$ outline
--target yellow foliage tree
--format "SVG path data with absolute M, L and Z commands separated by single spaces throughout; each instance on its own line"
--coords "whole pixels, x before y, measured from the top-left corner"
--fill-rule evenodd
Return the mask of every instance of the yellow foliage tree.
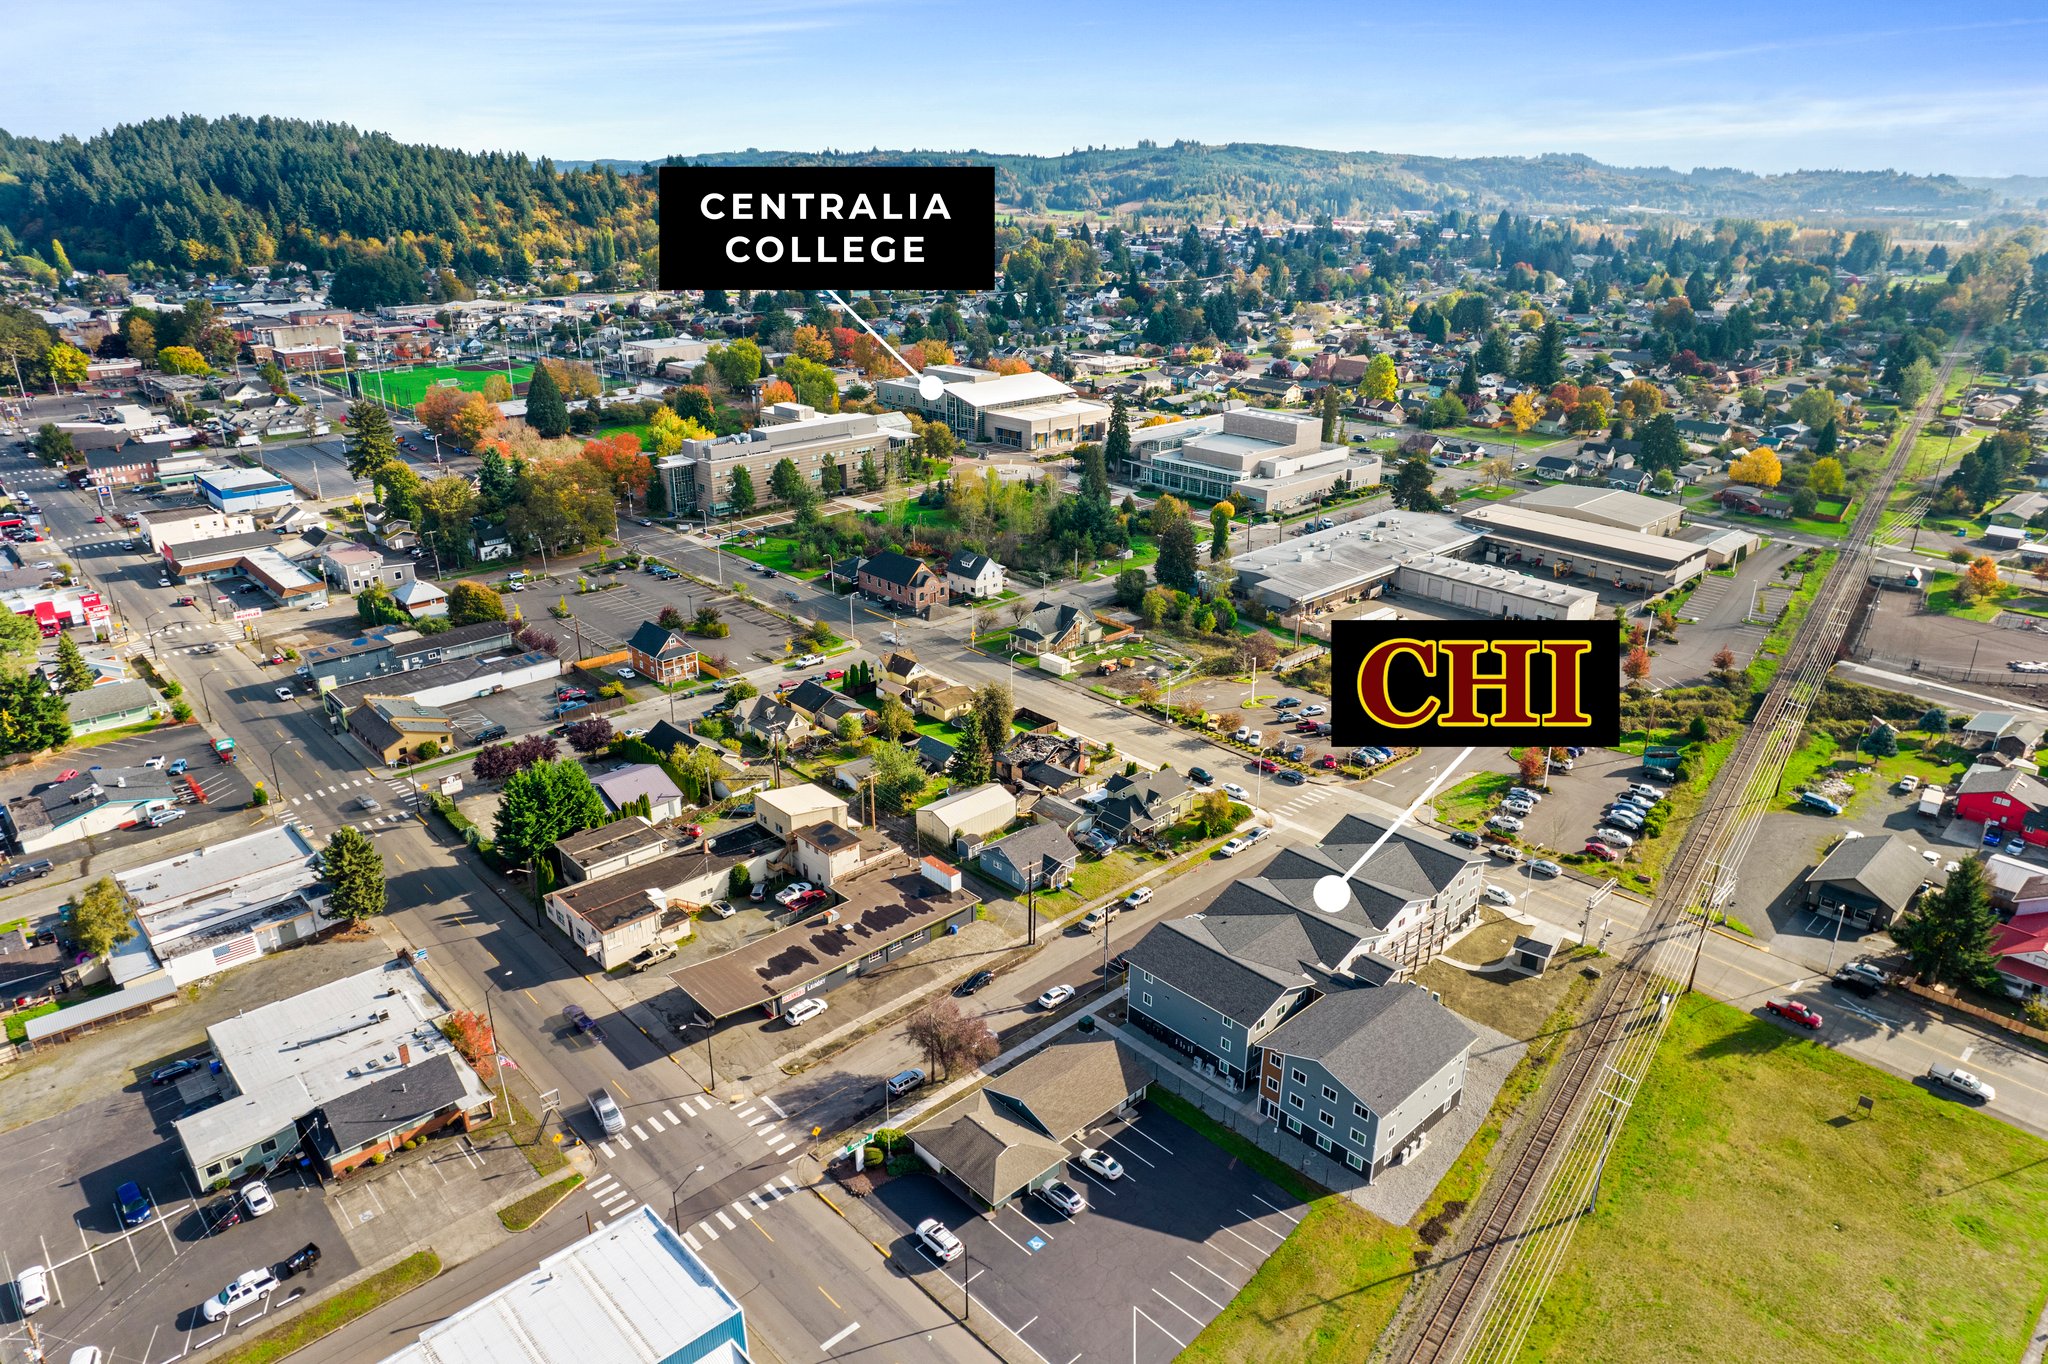
M 1517 395 L 1510 403 L 1506 411 L 1507 420 L 1517 433 L 1525 432 L 1535 424 L 1539 417 L 1536 407 L 1527 393 Z
M 1782 479 L 1782 464 L 1775 452 L 1767 447 L 1759 447 L 1743 454 L 1732 463 L 1729 470 L 1729 477 L 1732 482 L 1744 483 L 1767 488 L 1776 487 Z
M 451 434 L 466 448 L 473 449 L 497 429 L 503 422 L 503 416 L 496 404 L 490 401 L 481 393 L 471 393 L 455 412 L 450 421 Z
M 1972 599 L 1994 597 L 1999 593 L 2002 583 L 1997 562 L 1989 556 L 1980 556 L 1970 561 L 1959 588 L 1960 594 Z

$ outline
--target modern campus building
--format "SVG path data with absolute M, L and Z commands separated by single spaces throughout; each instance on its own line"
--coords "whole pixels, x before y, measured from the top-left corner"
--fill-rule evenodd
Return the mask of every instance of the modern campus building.
M 876 398 L 884 407 L 917 413 L 928 420 L 944 421 L 962 441 L 1036 453 L 1056 453 L 1085 441 L 1100 441 L 1106 436 L 1110 411 L 1106 404 L 1079 397 L 1070 386 L 1050 375 L 1033 372 L 1008 375 L 961 365 L 928 365 L 925 375 L 938 377 L 944 385 L 936 399 L 925 399 L 918 376 L 879 381 Z
M 731 513 L 734 473 L 746 469 L 757 507 L 777 502 L 770 484 L 771 471 L 784 459 L 791 460 L 804 480 L 823 489 L 828 465 L 839 468 L 844 486 L 857 486 L 862 460 L 871 456 L 879 463 L 910 437 L 909 425 L 902 417 L 854 412 L 822 415 L 803 403 L 775 403 L 763 412 L 761 425 L 747 431 L 708 440 L 686 440 L 678 454 L 663 459 L 657 467 L 671 515 L 687 518 L 725 515 Z
M 1382 461 L 1378 455 L 1322 442 L 1318 416 L 1260 409 L 1241 409 L 1133 430 L 1131 457 L 1111 474 L 1136 484 L 1206 501 L 1229 500 L 1242 512 L 1273 513 L 1312 505 L 1341 483 L 1350 488 L 1372 487 L 1381 481 Z

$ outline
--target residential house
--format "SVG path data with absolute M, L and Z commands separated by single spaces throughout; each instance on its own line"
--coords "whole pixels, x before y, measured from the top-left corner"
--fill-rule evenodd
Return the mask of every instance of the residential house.
M 1540 480 L 1554 482 L 1568 481 L 1574 477 L 1575 469 L 1574 460 L 1560 456 L 1543 456 L 1536 460 L 1531 471 Z
M 1067 884 L 1079 859 L 1079 851 L 1061 828 L 1051 823 L 1037 823 L 985 846 L 979 855 L 978 864 L 984 873 L 1019 893 L 1060 887 Z
M 379 551 L 352 541 L 334 541 L 323 547 L 318 556 L 318 565 L 325 579 L 339 591 L 352 595 L 380 582 L 395 589 L 415 579 L 417 570 L 410 559 L 389 560 Z
M 858 589 L 864 595 L 887 603 L 901 610 L 928 617 L 933 607 L 943 604 L 947 581 L 919 560 L 893 552 L 884 552 L 863 561 L 858 573 Z
M 673 854 L 604 877 L 568 883 L 546 894 L 545 916 L 605 971 L 619 967 L 650 945 L 689 937 L 694 929 L 685 892 L 699 871 L 697 855 Z
M 557 841 L 554 852 L 564 882 L 589 880 L 611 875 L 655 859 L 667 853 L 671 841 L 669 835 L 658 829 L 647 819 L 636 815 L 618 819 Z
M 1972 715 L 1957 736 L 1964 744 L 1995 752 L 2008 759 L 2027 758 L 2048 730 L 2041 722 L 2012 712 L 1986 711 Z
M 909 695 L 913 698 L 915 710 L 928 718 L 945 723 L 954 722 L 971 711 L 974 703 L 973 689 L 928 672 L 912 682 Z
M 880 861 L 900 857 L 900 850 L 894 843 L 876 832 L 862 833 L 833 822 L 819 821 L 800 827 L 789 842 L 789 857 L 796 877 L 831 891 L 859 876 L 869 867 Z
M 2013 918 L 1994 927 L 1992 947 L 1995 966 L 2007 995 L 2017 999 L 2037 998 L 2048 994 L 2048 886 L 2034 888 L 2041 893 L 2021 903 Z
M 423 580 L 413 579 L 399 585 L 392 593 L 392 601 L 405 610 L 410 619 L 446 618 L 449 610 L 447 594 L 436 584 Z
M 1467 1058 L 1478 1037 L 1472 1028 L 1420 986 L 1408 981 L 1335 990 L 1318 998 L 1265 1035 L 1261 1048 L 1259 1095 L 1261 1116 L 1277 1121 L 1283 1130 L 1370 1179 L 1391 1165 L 1418 1155 L 1428 1132 L 1459 1106 Z
M 1010 792 L 996 783 L 985 784 L 957 792 L 916 810 L 916 828 L 920 841 L 950 851 L 962 840 L 984 839 L 1012 823 L 1017 818 L 1017 801 Z
M 648 817 L 658 823 L 680 818 L 688 804 L 679 788 L 660 766 L 649 763 L 636 763 L 619 767 L 594 777 L 593 782 L 609 809 L 616 815 L 644 797 L 648 800 Z
M 1180 774 L 1165 770 L 1113 776 L 1105 787 L 1105 798 L 1096 803 L 1095 829 L 1122 842 L 1140 841 L 1183 819 L 1192 805 L 1196 789 Z
M 65 696 L 65 706 L 74 737 L 148 721 L 162 714 L 166 708 L 154 690 L 143 681 L 131 679 L 92 687 Z
M 906 651 L 894 651 L 883 656 L 881 670 L 876 680 L 878 689 L 885 695 L 901 695 L 909 690 L 912 683 L 927 672 L 913 653 Z
M 679 631 L 669 630 L 651 621 L 643 621 L 628 639 L 626 647 L 631 665 L 642 676 L 662 685 L 671 685 L 692 680 L 698 675 L 699 653 Z
M 946 571 L 947 588 L 954 599 L 986 600 L 999 597 L 1006 589 L 1004 567 L 990 556 L 963 549 L 954 552 L 948 561 Z
M 1841 918 L 1847 923 L 1866 929 L 1887 930 L 1922 891 L 1928 866 L 1916 850 L 1895 834 L 1883 834 L 1842 840 L 1806 877 L 1804 902 L 1820 916 Z
M 920 766 L 929 774 L 942 775 L 948 770 L 957 754 L 956 746 L 933 736 L 919 734 L 912 745 L 914 754 Z
M 756 792 L 756 823 L 771 836 L 788 843 L 800 829 L 823 823 L 849 829 L 854 822 L 847 802 L 812 784 L 799 784 Z
M 995 755 L 994 774 L 997 779 L 1019 789 L 1031 789 L 1064 793 L 1077 789 L 1091 769 L 1092 763 L 1081 740 L 1053 731 L 1019 735 Z
M 1984 823 L 1988 831 L 1993 826 L 2020 837 L 2027 845 L 2048 846 L 2048 785 L 2036 774 L 2020 767 L 1974 766 L 1957 786 L 1957 818 Z
M 1011 631 L 1010 639 L 1014 650 L 1029 655 L 1062 654 L 1100 642 L 1104 633 L 1103 627 L 1089 611 L 1069 604 L 1041 604 Z
M 807 718 L 769 696 L 756 696 L 740 703 L 730 715 L 740 735 L 753 738 L 765 746 L 797 744 L 817 731 Z

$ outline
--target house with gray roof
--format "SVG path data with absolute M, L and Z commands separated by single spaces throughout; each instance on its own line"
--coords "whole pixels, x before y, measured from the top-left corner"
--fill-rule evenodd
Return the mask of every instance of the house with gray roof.
M 1456 1109 L 1461 1097 L 1467 1056 L 1478 1037 L 1471 1027 L 1412 981 L 1342 989 L 1323 996 L 1269 1033 L 1262 1048 L 1258 1090 L 1261 1116 L 1277 1121 L 1283 1130 L 1370 1179 L 1390 1165 L 1418 1153 L 1429 1129 Z
M 1113 776 L 1105 786 L 1106 797 L 1096 805 L 1096 827 L 1121 841 L 1137 841 L 1184 818 L 1193 802 L 1194 788 L 1179 773 L 1163 770 Z
M 1805 879 L 1805 903 L 1817 913 L 1866 928 L 1887 929 L 1911 904 L 1926 884 L 1927 863 L 1906 841 L 1893 833 L 1843 839 Z
M 66 709 L 74 737 L 150 720 L 162 713 L 163 705 L 152 689 L 142 680 L 130 679 L 92 687 L 65 697 Z
M 1032 889 L 1052 889 L 1067 884 L 1079 859 L 1079 851 L 1064 831 L 1054 824 L 1040 822 L 985 847 L 978 858 L 981 871 L 1019 893 Z

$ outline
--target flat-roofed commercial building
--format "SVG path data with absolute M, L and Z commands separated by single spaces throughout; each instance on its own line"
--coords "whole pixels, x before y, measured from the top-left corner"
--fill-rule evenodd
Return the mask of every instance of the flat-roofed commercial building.
M 1654 594 L 1667 591 L 1704 574 L 1709 561 L 1706 547 L 1679 538 L 1644 534 L 1508 504 L 1489 504 L 1460 512 L 1460 520 L 1481 533 L 1487 561 L 1557 578 L 1577 575 L 1630 591 Z
M 1238 593 L 1282 612 L 1317 614 L 1378 596 L 1404 563 L 1425 556 L 1464 557 L 1478 545 L 1481 534 L 1445 514 L 1389 509 L 1325 530 L 1303 535 L 1238 555 L 1232 560 Z
M 876 387 L 877 400 L 885 407 L 916 412 L 930 420 L 942 420 L 964 441 L 1011 449 L 1044 453 L 1062 451 L 1084 441 L 1100 441 L 1106 435 L 1110 409 L 1106 404 L 1079 397 L 1073 388 L 1051 375 L 1032 372 L 1008 375 L 961 365 L 933 365 L 923 372 L 943 381 L 938 398 L 926 400 L 917 377 L 881 381 Z
M 1383 468 L 1380 456 L 1322 442 L 1319 418 L 1309 414 L 1245 408 L 1133 431 L 1132 456 L 1111 473 L 1136 484 L 1211 501 L 1228 499 L 1242 511 L 1272 513 L 1312 505 L 1340 484 L 1355 489 L 1379 484 Z
M 1560 484 L 1544 487 L 1514 498 L 1509 505 L 1541 511 L 1550 514 L 1653 536 L 1676 535 L 1683 522 L 1682 508 L 1673 502 L 1616 489 L 1576 485 Z
M 1393 585 L 1403 598 L 1418 598 L 1497 618 L 1521 620 L 1591 620 L 1598 614 L 1598 594 L 1583 587 L 1498 566 L 1439 556 L 1413 556 L 1398 562 Z
M 800 403 L 777 403 L 763 412 L 763 424 L 745 432 L 708 440 L 685 441 L 680 451 L 657 465 L 672 516 L 726 515 L 731 509 L 734 472 L 744 467 L 751 481 L 756 505 L 773 505 L 777 500 L 770 484 L 770 473 L 784 459 L 790 459 L 807 483 L 823 488 L 827 466 L 839 467 L 844 486 L 857 486 L 862 459 L 871 457 L 879 463 L 911 435 L 902 417 L 854 412 L 824 415 Z

